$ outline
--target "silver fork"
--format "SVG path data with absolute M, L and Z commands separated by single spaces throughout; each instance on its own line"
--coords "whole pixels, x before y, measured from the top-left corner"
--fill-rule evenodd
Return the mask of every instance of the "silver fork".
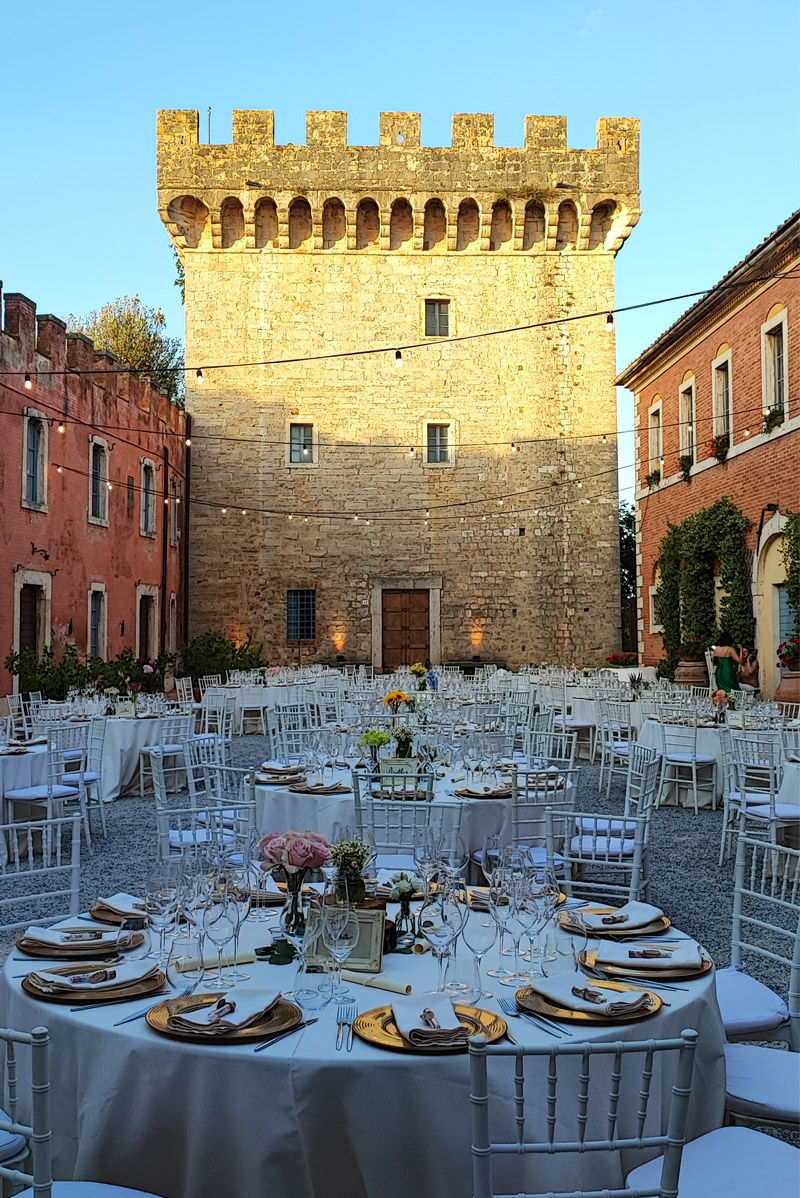
M 346 1026 L 348 1032 L 347 1039 L 346 1048 L 349 1053 L 352 1049 L 353 1043 L 353 1022 L 357 1014 L 357 1007 L 355 1003 L 341 1004 L 344 1008 L 344 1014 L 342 1017 L 342 1034 Z M 338 1038 L 337 1039 L 337 1048 L 339 1047 Z
M 348 1007 L 348 1003 L 339 1003 L 337 1010 L 337 1032 L 335 1045 L 336 1051 L 340 1051 L 342 1047 L 343 1041 L 345 1023 Z
M 560 1039 L 563 1035 L 572 1035 L 567 1029 L 558 1028 L 540 1019 L 531 1013 L 519 1011 L 512 1000 L 501 997 L 498 1001 L 503 1013 L 508 1016 L 526 1020 L 538 1029 L 543 1031 L 555 1038 Z

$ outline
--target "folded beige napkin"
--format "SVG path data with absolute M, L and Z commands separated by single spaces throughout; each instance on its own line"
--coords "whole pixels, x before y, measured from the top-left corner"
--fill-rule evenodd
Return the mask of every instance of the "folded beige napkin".
M 486 799 L 484 798 L 509 798 L 512 794 L 512 790 L 510 786 L 506 787 L 492 788 L 485 786 L 481 788 L 468 786 L 464 786 L 457 789 L 455 793 L 461 797 Z
M 22 934 L 21 943 L 22 948 L 28 945 L 48 948 L 55 947 L 66 949 L 74 949 L 79 952 L 87 948 L 95 948 L 100 946 L 115 947 L 118 935 L 117 930 L 105 931 L 101 928 L 56 926 L 51 928 L 31 926 Z
M 255 776 L 255 780 L 257 784 L 264 786 L 288 787 L 292 784 L 302 780 L 305 775 L 296 773 L 288 774 L 267 774 L 256 772 Z
M 99 897 L 96 905 L 125 918 L 137 918 L 144 917 L 146 910 L 146 906 L 143 899 L 124 892 L 119 892 L 108 898 Z
M 234 964 L 248 964 L 256 962 L 256 953 L 252 950 L 240 950 L 236 955 L 234 961 L 234 953 L 222 953 L 222 967 L 226 968 Z M 183 957 L 178 959 L 176 966 L 179 972 L 189 972 L 198 969 L 198 957 Z M 203 955 L 203 969 L 216 969 L 218 962 L 218 955 L 216 950 Z
M 699 945 L 693 940 L 688 939 L 684 941 L 660 944 L 654 941 L 639 943 L 634 942 L 622 943 L 614 941 L 604 941 L 600 943 L 595 961 L 597 968 L 609 965 L 647 971 L 663 969 L 700 968 L 702 964 L 702 956 Z
M 646 1008 L 650 1005 L 650 998 L 648 994 L 637 991 L 628 992 L 604 989 L 603 984 L 579 972 L 570 971 L 545 978 L 536 978 L 531 988 L 557 1006 L 583 1012 L 614 1018 L 624 1016 Z M 600 995 L 602 1002 L 594 1002 L 584 996 L 588 993 Z
M 422 955 L 432 950 L 432 947 L 428 942 L 418 941 L 413 946 L 412 952 L 416 955 Z
M 368 988 L 373 988 L 397 994 L 407 995 L 412 993 L 412 985 L 395 981 L 382 973 L 374 974 L 369 974 L 343 969 L 342 974 L 342 980 L 348 983 L 361 985 Z
M 254 987 L 237 986 L 231 989 L 215 1004 L 184 1011 L 170 1016 L 166 1024 L 171 1030 L 182 1031 L 213 1038 L 257 1024 L 281 996 L 278 990 L 266 990 Z
M 158 971 L 158 965 L 152 965 L 144 961 L 122 963 L 109 967 L 92 967 L 91 964 L 70 966 L 69 969 L 33 971 L 29 976 L 37 988 L 48 993 L 63 993 L 90 990 L 109 994 L 116 990 L 127 988 L 154 976 Z
M 395 998 L 391 1003 L 395 1023 L 402 1038 L 414 1047 L 441 1047 L 466 1046 L 468 1041 L 468 1029 L 459 1023 L 450 999 L 447 995 L 425 994 L 418 997 Z
M 787 755 L 787 761 L 791 762 L 796 763 L 800 762 L 800 755 L 792 753 Z
M 299 782 L 288 787 L 292 793 L 303 794 L 328 795 L 339 794 L 348 794 L 352 793 L 352 789 L 340 783 L 334 783 L 329 785 L 321 784 L 313 784 L 305 782 Z
M 0 755 L 4 756 L 19 755 L 23 755 L 27 753 L 27 748 L 23 747 L 10 747 L 5 749 L 0 749 Z
M 305 767 L 300 765 L 273 765 L 268 762 L 263 762 L 258 768 L 259 772 L 270 775 L 284 776 L 297 775 L 301 775 L 305 773 Z
M 631 902 L 616 910 L 603 913 L 580 912 L 580 919 L 590 931 L 616 931 L 625 932 L 646 926 L 663 917 L 663 911 L 654 905 L 638 902 Z

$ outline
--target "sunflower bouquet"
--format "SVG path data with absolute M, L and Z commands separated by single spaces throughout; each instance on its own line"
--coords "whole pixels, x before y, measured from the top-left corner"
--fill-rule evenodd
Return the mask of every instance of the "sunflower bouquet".
M 395 716 L 402 705 L 409 705 L 412 701 L 403 691 L 395 690 L 387 694 L 384 700 L 385 705 L 389 706 Z

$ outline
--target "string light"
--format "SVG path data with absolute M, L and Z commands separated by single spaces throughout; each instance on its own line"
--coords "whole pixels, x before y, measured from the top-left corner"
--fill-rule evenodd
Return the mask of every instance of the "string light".
M 304 518 L 304 523 L 308 524 L 309 522 L 309 518 L 310 517 L 306 516 Z
M 614 316 L 612 312 L 608 312 L 606 320 L 606 327 L 608 331 L 613 331 L 614 327 Z
M 395 364 L 397 368 L 402 368 L 403 364 L 402 351 L 398 348 L 395 352 Z
M 65 434 L 65 425 L 63 421 L 60 421 L 57 430 L 59 434 Z
M 430 509 L 426 509 L 425 512 L 425 516 L 426 518 L 430 517 Z
M 412 447 L 409 447 L 409 457 L 413 458 L 415 455 L 415 450 L 414 446 L 410 446 Z
M 63 472 L 63 468 L 59 465 L 57 468 L 57 473 L 62 474 Z
M 247 514 L 246 509 L 242 509 L 242 510 L 241 514 L 244 516 Z
M 203 379 L 203 374 L 202 369 L 196 369 L 196 379 L 198 384 L 202 385 L 204 380 Z
M 607 435 L 604 433 L 602 436 L 602 442 L 603 444 L 607 444 Z
M 32 389 L 32 381 L 30 373 L 26 372 L 24 376 L 24 387 L 28 390 Z
M 187 437 L 185 440 L 185 446 L 190 447 L 192 443 L 190 438 Z
M 293 518 L 293 514 L 289 514 L 287 518 L 291 521 Z
M 583 485 L 582 481 L 578 481 L 577 484 L 577 486 L 580 490 L 583 486 Z
M 749 427 L 744 429 L 744 437 L 747 438 L 751 435 L 751 431 Z
M 109 480 L 106 485 L 107 485 L 107 489 L 110 491 L 113 490 L 113 486 L 111 482 Z
M 515 453 L 519 452 L 519 448 L 516 442 L 512 442 L 511 445 L 511 453 Z
M 222 515 L 226 514 L 227 510 L 228 509 L 224 507 L 221 510 Z

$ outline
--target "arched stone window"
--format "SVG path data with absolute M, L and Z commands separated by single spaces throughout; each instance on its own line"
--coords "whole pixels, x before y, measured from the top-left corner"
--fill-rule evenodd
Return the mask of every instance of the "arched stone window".
M 596 205 L 593 210 L 591 220 L 588 246 L 589 250 L 604 248 L 607 235 L 611 229 L 616 208 L 615 202 L 610 200 Z
M 543 204 L 539 201 L 531 200 L 526 204 L 522 246 L 523 250 L 529 250 L 539 247 L 544 248 L 545 232 L 545 213 Z
M 377 203 L 371 199 L 366 199 L 359 202 L 356 217 L 356 249 L 378 248 L 380 239 L 380 216 Z
M 278 241 L 278 222 L 276 205 L 272 198 L 266 197 L 258 200 L 255 209 L 255 242 L 256 248 L 262 249 L 266 247 L 277 247 Z
M 344 248 L 346 244 L 346 218 L 344 204 L 337 198 L 330 198 L 324 202 L 322 217 L 322 249 L 332 249 L 338 247 Z
M 244 242 L 245 228 L 243 206 L 237 198 L 229 197 L 223 201 L 220 209 L 221 239 L 222 248 L 232 248 Z
M 578 219 L 576 207 L 572 201 L 564 201 L 559 205 L 556 244 L 556 250 L 569 250 L 577 248 L 578 225 Z
M 466 251 L 471 245 L 479 249 L 480 225 L 480 215 L 477 203 L 473 199 L 462 200 L 459 206 L 457 221 L 457 228 L 456 251 Z
M 304 197 L 293 199 L 289 207 L 289 249 L 310 248 L 312 236 L 312 220 L 310 204 Z
M 490 240 L 490 250 L 499 250 L 509 246 L 513 239 L 513 215 L 508 201 L 502 200 L 495 203 L 493 207 Z
M 398 250 L 411 243 L 413 236 L 413 211 L 409 202 L 404 199 L 397 199 L 393 204 L 391 209 L 390 230 L 390 250 Z
M 424 217 L 423 250 L 429 251 L 446 247 L 446 213 L 442 201 L 438 199 L 431 199 L 426 203 Z
M 186 195 L 177 197 L 171 201 L 168 207 L 168 218 L 177 228 L 178 234 L 187 248 L 198 248 L 208 227 L 209 219 L 209 211 L 203 202 L 193 196 Z

